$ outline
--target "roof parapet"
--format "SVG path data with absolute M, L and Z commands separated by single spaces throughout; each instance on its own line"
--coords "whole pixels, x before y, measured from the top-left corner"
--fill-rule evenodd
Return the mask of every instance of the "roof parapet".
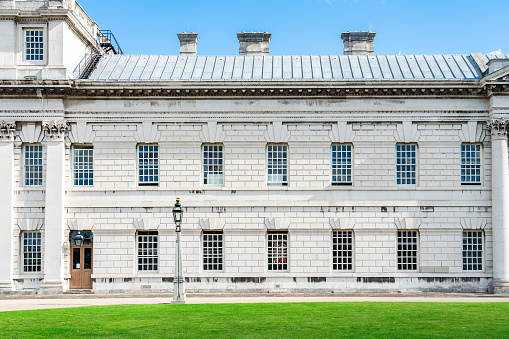
M 197 43 L 199 39 L 199 37 L 198 33 L 192 32 L 188 33 L 184 32 L 180 33 L 177 33 L 178 38 L 180 42 L 180 55 L 196 55 L 197 53 Z
M 244 31 L 237 34 L 237 37 L 239 41 L 239 55 L 269 55 L 269 43 L 271 39 L 272 34 L 267 32 L 244 32 Z
M 341 34 L 341 38 L 344 43 L 344 55 L 374 55 L 374 48 L 373 44 L 376 33 L 369 31 L 356 31 L 352 32 L 348 31 Z

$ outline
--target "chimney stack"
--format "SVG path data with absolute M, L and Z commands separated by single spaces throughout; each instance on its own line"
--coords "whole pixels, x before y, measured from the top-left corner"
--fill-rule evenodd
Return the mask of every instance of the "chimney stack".
M 271 39 L 271 34 L 266 32 L 242 32 L 237 34 L 240 46 L 239 47 L 239 55 L 269 55 L 269 43 Z
M 199 39 L 199 37 L 198 33 L 191 32 L 189 33 L 184 32 L 180 33 L 176 33 L 180 41 L 180 55 L 195 55 L 197 54 L 197 50 L 196 46 Z
M 376 33 L 369 31 L 356 31 L 352 32 L 348 31 L 341 34 L 341 37 L 344 43 L 344 55 L 374 55 L 374 48 L 373 44 Z

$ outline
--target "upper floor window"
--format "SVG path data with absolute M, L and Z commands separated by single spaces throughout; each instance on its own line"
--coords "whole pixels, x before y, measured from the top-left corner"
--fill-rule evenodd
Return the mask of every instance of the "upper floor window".
M 461 144 L 461 184 L 466 185 L 481 185 L 481 144 Z
M 215 144 L 210 144 L 206 145 L 203 145 L 203 185 L 223 185 L 224 179 L 224 170 L 223 166 L 224 162 L 223 153 L 223 146 Z
M 415 185 L 416 183 L 417 154 L 417 144 L 396 144 L 396 183 L 399 185 Z
M 43 29 L 33 28 L 28 28 L 23 30 L 24 40 L 24 61 L 44 61 L 44 33 Z
M 333 144 L 331 150 L 331 154 L 332 158 L 331 160 L 332 172 L 332 185 L 352 185 L 352 144 Z
M 288 185 L 288 146 L 284 144 L 268 144 L 267 147 L 267 184 L 277 186 L 284 186 Z
M 34 144 L 29 144 L 24 146 L 24 182 L 25 186 L 38 186 L 42 185 L 43 171 L 43 154 L 42 145 Z
M 139 186 L 157 186 L 159 179 L 158 145 L 140 144 L 138 147 L 138 180 Z
M 73 182 L 75 186 L 93 186 L 93 146 L 86 146 L 76 145 L 72 147 L 73 177 Z

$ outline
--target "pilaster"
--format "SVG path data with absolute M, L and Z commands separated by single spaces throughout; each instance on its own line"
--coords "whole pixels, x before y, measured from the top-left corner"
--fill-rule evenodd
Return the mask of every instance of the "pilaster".
M 62 291 L 64 288 L 64 255 L 63 251 L 64 247 L 65 217 L 65 150 L 64 137 L 68 127 L 66 122 L 53 121 L 43 123 L 43 129 L 45 133 L 45 142 L 47 149 L 46 194 L 45 209 L 45 238 L 43 252 L 44 250 L 44 279 L 41 288 L 53 291 Z
M 502 119 L 493 119 L 488 122 L 488 127 L 491 132 L 492 160 L 492 219 L 493 241 L 493 285 L 494 293 L 509 293 L 509 179 L 508 156 L 508 139 L 509 121 Z
M 13 235 L 14 215 L 13 207 L 14 193 L 13 189 L 14 177 L 14 143 L 16 126 L 15 123 L 2 121 L 0 125 L 0 178 L 2 178 L 2 188 L 0 192 L 0 256 L 2 263 L 0 266 L 0 291 L 10 291 L 14 290 L 13 277 L 13 262 L 14 258 L 13 247 Z

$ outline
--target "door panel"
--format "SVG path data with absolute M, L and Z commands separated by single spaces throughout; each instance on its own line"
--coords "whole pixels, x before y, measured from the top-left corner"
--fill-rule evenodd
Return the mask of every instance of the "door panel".
M 71 270 L 70 289 L 92 289 L 92 280 L 91 276 L 93 271 L 92 266 L 93 252 L 92 245 L 85 245 L 81 246 L 71 246 Z

